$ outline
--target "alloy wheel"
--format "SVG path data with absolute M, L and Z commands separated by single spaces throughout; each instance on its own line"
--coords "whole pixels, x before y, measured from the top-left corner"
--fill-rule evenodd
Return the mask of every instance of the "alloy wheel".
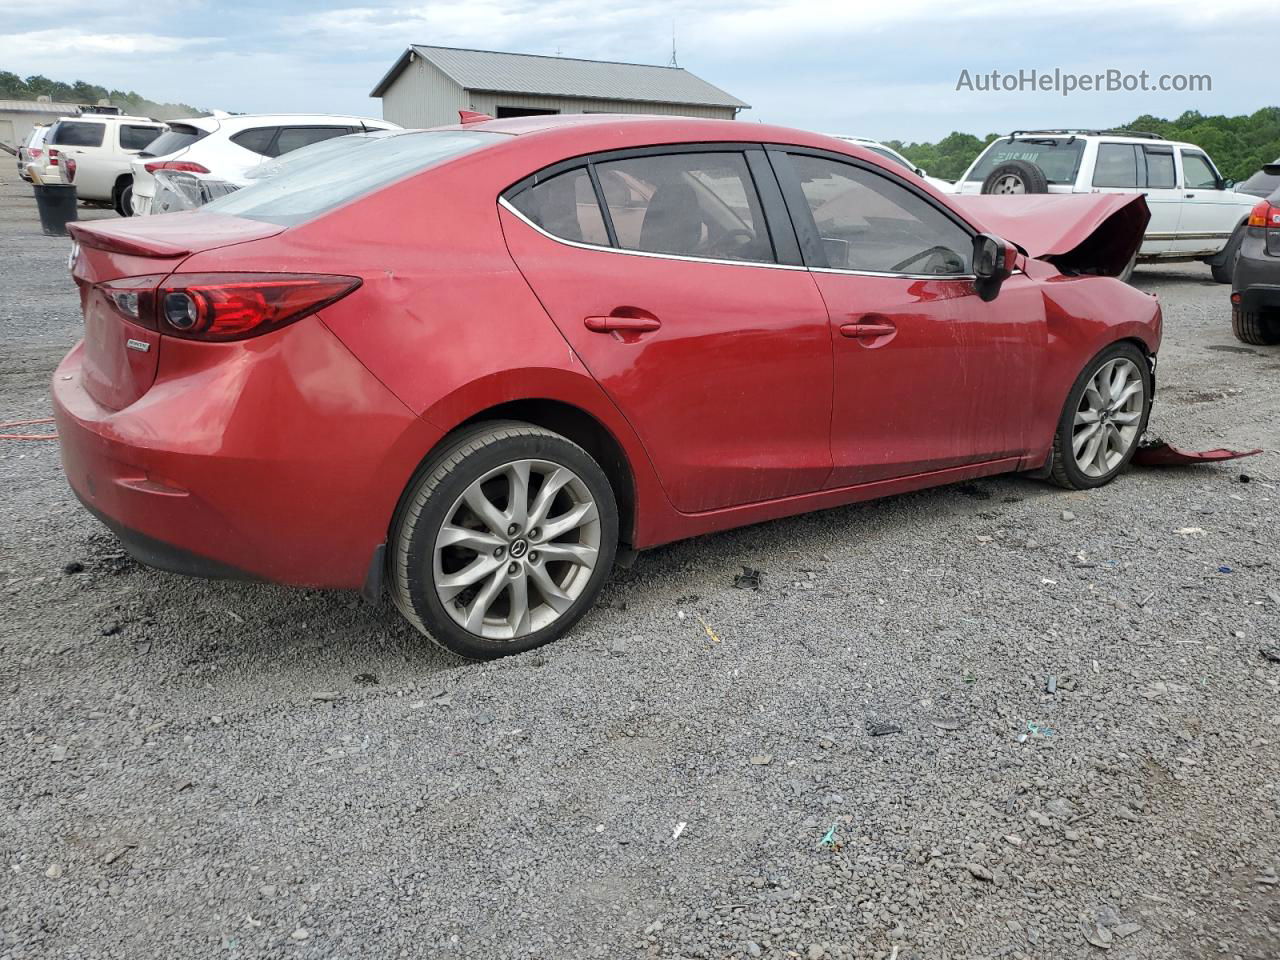
M 1141 372 L 1133 361 L 1124 356 L 1105 361 L 1087 382 L 1074 418 L 1072 433 L 1072 454 L 1079 469 L 1090 478 L 1107 475 L 1118 466 L 1138 439 L 1145 402 L 1145 389 Z
M 1026 186 L 1021 177 L 1015 174 L 1005 174 L 997 179 L 991 191 L 994 194 L 1026 194 Z
M 601 526 L 597 506 L 582 478 L 565 466 L 542 459 L 521 459 L 492 469 L 470 484 L 451 506 L 434 541 L 433 576 L 438 599 L 449 616 L 465 631 L 488 640 L 513 640 L 550 626 L 572 606 L 586 588 L 597 565 L 601 542 Z

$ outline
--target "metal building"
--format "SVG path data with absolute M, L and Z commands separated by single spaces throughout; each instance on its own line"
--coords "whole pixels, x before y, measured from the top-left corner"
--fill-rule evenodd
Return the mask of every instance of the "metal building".
M 458 122 L 458 110 L 471 110 L 500 118 L 556 113 L 641 113 L 731 119 L 748 104 L 681 68 L 418 45 L 408 47 L 370 94 L 382 99 L 383 118 L 406 127 L 427 127 Z
M 77 104 L 53 102 L 46 96 L 34 101 L 0 100 L 0 144 L 9 152 L 15 152 L 18 146 L 24 143 L 33 126 L 51 123 L 63 116 L 73 116 L 79 113 L 81 108 Z

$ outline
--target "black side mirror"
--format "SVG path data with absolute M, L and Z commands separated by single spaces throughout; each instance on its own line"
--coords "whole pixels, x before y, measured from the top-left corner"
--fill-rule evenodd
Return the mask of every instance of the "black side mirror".
M 974 238 L 973 257 L 973 269 L 975 276 L 975 288 L 983 302 L 990 302 L 996 298 L 1004 281 L 1012 274 L 1017 255 L 1017 247 L 991 234 L 979 234 Z

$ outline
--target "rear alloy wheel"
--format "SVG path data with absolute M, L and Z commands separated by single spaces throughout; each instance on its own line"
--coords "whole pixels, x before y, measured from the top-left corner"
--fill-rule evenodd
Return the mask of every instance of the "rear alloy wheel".
M 1280 343 L 1280 316 L 1242 310 L 1238 308 L 1232 308 L 1232 326 L 1235 337 L 1242 342 L 1254 345 L 1274 345 Z
M 506 422 L 485 424 L 461 436 L 421 471 L 400 512 L 391 550 L 391 592 L 398 607 L 413 624 L 445 648 L 471 659 L 488 659 L 523 652 L 559 638 L 591 607 L 609 573 L 616 549 L 618 518 L 613 492 L 603 471 L 581 447 L 553 432 L 529 424 Z
M 1133 343 L 1117 343 L 1105 349 L 1086 366 L 1071 390 L 1056 432 L 1053 455 L 1052 478 L 1058 485 L 1071 489 L 1095 488 L 1110 482 L 1130 460 L 1146 427 L 1151 405 L 1151 373 L 1146 359 Z

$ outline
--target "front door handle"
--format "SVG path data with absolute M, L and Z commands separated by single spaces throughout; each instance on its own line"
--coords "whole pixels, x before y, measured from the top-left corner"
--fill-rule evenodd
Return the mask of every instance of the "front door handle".
M 890 323 L 851 322 L 843 324 L 838 328 L 842 336 L 855 339 L 874 338 L 891 335 L 896 331 L 896 327 Z
M 627 332 L 634 333 L 641 333 L 655 331 L 661 327 L 661 322 L 655 317 L 601 316 L 589 316 L 584 319 L 584 326 L 591 331 L 601 333 Z

